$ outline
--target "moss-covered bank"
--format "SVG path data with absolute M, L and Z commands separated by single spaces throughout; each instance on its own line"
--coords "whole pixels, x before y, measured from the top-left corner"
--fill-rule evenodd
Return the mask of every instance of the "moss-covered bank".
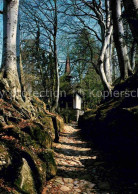
M 137 149 L 138 145 L 138 97 L 135 92 L 138 92 L 138 76 L 136 75 L 130 78 L 125 82 L 116 86 L 114 91 L 120 91 L 126 92 L 126 94 L 133 92 L 133 95 L 123 95 L 119 97 L 110 98 L 103 102 L 97 109 L 88 111 L 82 116 L 80 118 L 79 122 L 79 126 L 87 137 L 92 139 L 96 146 L 97 146 L 103 151 L 107 153 L 111 153 L 113 157 L 108 158 L 110 162 L 114 162 L 120 166 L 122 165 L 126 167 L 126 172 L 133 169 L 133 175 L 138 178 L 137 174 L 138 170 L 138 153 Z M 134 96 L 135 93 L 135 98 Z
M 36 97 L 33 97 L 29 102 L 25 104 L 14 101 L 9 98 L 7 93 L 5 98 L 0 100 L 0 193 L 15 193 L 31 193 L 33 194 L 41 192 L 46 182 L 46 179 L 49 179 L 56 175 L 56 164 L 54 159 L 54 155 L 52 149 L 52 142 L 56 137 L 64 128 L 64 123 L 62 118 L 58 115 L 49 113 L 46 109 L 46 105 Z M 53 118 L 57 122 L 53 123 Z

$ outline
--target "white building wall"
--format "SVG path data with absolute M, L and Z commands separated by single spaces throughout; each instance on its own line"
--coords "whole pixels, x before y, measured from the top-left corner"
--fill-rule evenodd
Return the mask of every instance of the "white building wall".
M 77 93 L 75 97 L 73 100 L 73 108 L 76 109 L 81 110 L 82 99 Z

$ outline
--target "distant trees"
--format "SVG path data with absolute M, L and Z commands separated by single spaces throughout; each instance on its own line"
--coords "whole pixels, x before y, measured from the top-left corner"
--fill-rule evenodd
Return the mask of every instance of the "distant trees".
M 87 28 L 81 28 L 76 34 L 76 38 L 73 43 L 72 41 L 71 47 L 68 51 L 69 57 L 70 57 L 71 69 L 72 83 L 71 81 L 72 89 L 81 91 L 83 95 L 84 103 L 85 108 L 92 107 L 101 100 L 97 97 L 93 98 L 92 91 L 96 89 L 102 92 L 103 89 L 100 77 L 96 72 L 95 65 L 97 63 L 99 51 L 99 45 L 97 45 L 96 41 L 91 35 Z M 65 75 L 61 77 L 61 87 L 60 87 L 62 91 L 67 90 L 68 87 L 69 89 L 68 83 L 66 83 Z
M 136 9 L 137 3 L 132 1 L 133 6 L 134 8 L 130 16 L 128 13 L 128 8 L 125 0 L 121 4 L 121 0 L 112 1 L 108 0 L 101 1 L 97 0 L 90 1 L 84 0 L 67 1 L 63 0 L 59 2 L 55 0 L 46 2 L 42 0 L 41 2 L 31 1 L 28 3 L 22 5 L 22 12 L 26 14 L 25 16 L 33 22 L 27 25 L 34 27 L 29 32 L 32 36 L 36 37 L 37 32 L 35 32 L 38 25 L 40 30 L 40 48 L 46 51 L 45 55 L 48 59 L 46 63 L 51 62 L 48 67 L 52 67 L 53 74 L 51 70 L 52 90 L 57 92 L 57 98 L 51 102 L 55 110 L 58 104 L 59 92 L 59 68 L 58 55 L 57 55 L 59 47 L 57 43 L 61 35 L 69 40 L 66 45 L 60 47 L 66 46 L 71 48 L 60 48 L 63 52 L 66 50 L 66 55 L 70 54 L 72 62 L 76 60 L 72 71 L 78 75 L 80 81 L 83 81 L 85 77 L 84 72 L 86 73 L 88 67 L 86 63 L 87 60 L 91 61 L 90 63 L 94 70 L 100 77 L 105 90 L 111 91 L 117 78 L 124 80 L 126 79 L 135 72 L 136 60 L 136 32 L 134 36 L 133 29 L 127 31 L 126 18 L 129 24 L 131 15 L 136 22 L 137 13 Z M 81 53 L 80 45 L 77 46 L 77 41 L 83 31 L 85 35 L 84 48 L 86 47 L 90 49 L 84 49 Z M 92 38 L 98 46 L 97 55 L 98 59 L 93 61 L 93 51 L 96 49 L 93 47 Z M 63 25 L 60 31 L 60 36 L 58 35 L 59 23 Z M 129 43 L 126 37 L 128 32 L 132 43 Z M 42 78 L 47 79 L 48 75 Z M 66 42 L 67 40 L 63 40 L 61 41 Z M 124 11 L 122 8 L 124 5 Z M 46 42 L 42 40 L 47 40 Z
M 36 50 L 37 61 L 37 66 L 40 70 L 39 69 L 38 75 L 43 74 L 41 70 L 42 68 L 41 60 L 42 58 L 42 51 L 41 53 L 38 51 L 42 50 L 43 50 L 43 57 L 45 54 L 45 57 L 49 60 L 44 60 L 44 62 L 50 61 L 48 62 L 52 63 L 48 65 L 50 65 L 51 73 L 51 85 L 52 87 L 50 89 L 47 83 L 48 75 L 47 76 L 43 76 L 43 80 L 42 82 L 46 84 L 44 88 L 48 90 L 52 90 L 53 96 L 51 100 L 51 104 L 54 110 L 58 108 L 59 94 L 59 68 L 58 57 L 57 44 L 58 22 L 58 11 L 57 0 L 48 1 L 44 1 L 42 0 L 41 2 L 35 1 L 31 1 L 29 2 L 25 0 L 21 2 L 21 13 L 22 11 L 21 23 L 22 33 L 26 36 L 27 36 L 26 40 L 29 39 L 28 37 L 31 37 L 31 39 L 38 39 L 40 40 L 35 44 L 39 44 L 39 50 Z M 26 21 L 27 17 L 30 22 L 31 23 L 27 23 Z M 38 28 L 39 30 L 39 38 L 38 35 Z M 48 64 L 45 63 L 45 68 Z M 24 39 L 24 36 L 21 38 Z M 37 53 L 39 53 L 38 57 Z
M 72 48 L 70 51 L 69 55 L 73 65 L 72 66 L 73 73 L 75 81 L 76 80 L 78 80 L 78 84 L 79 82 L 80 86 L 84 78 L 89 66 L 93 66 L 96 56 L 97 58 L 98 47 L 96 44 L 95 39 L 92 38 L 90 33 L 89 32 L 86 28 L 81 28 L 83 29 L 78 30 L 78 34 L 76 36 L 76 40 L 72 44 Z
M 93 77 L 97 76 L 98 80 L 100 78 L 105 90 L 111 91 L 117 78 L 124 80 L 137 71 L 137 40 L 138 4 L 136 0 L 129 1 L 125 0 L 121 1 L 122 0 L 91 0 L 93 1 L 84 0 L 64 1 L 50 0 L 32 1 L 22 0 L 21 3 L 20 25 L 19 23 L 21 42 L 17 36 L 17 28 L 19 12 L 19 0 L 4 0 L 4 10 L 0 10 L 0 14 L 3 14 L 3 36 L 3 52 L 1 72 L 1 76 L 6 83 L 11 88 L 14 99 L 17 95 L 16 94 L 24 90 L 25 78 L 32 88 L 32 90 L 36 89 L 41 90 L 51 90 L 54 95 L 48 99 L 47 103 L 51 104 L 53 111 L 58 109 L 60 86 L 60 79 L 59 75 L 64 71 L 61 65 L 62 70 L 60 73 L 59 64 L 64 62 L 59 60 L 59 50 L 61 57 L 66 50 L 66 55 L 70 55 L 72 66 L 72 71 L 79 85 L 85 89 L 86 87 L 85 82 L 94 84 Z M 17 67 L 17 38 L 19 42 L 20 55 L 18 57 L 18 70 Z M 59 38 L 64 37 L 60 43 Z M 133 7 L 130 12 L 129 6 Z M 90 75 L 92 76 L 90 81 Z

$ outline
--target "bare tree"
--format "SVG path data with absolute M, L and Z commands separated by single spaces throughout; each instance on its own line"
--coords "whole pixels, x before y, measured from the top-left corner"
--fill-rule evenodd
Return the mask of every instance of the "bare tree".
M 39 39 L 39 43 L 42 45 L 39 47 L 43 47 L 52 59 L 50 59 L 51 63 L 51 67 L 53 75 L 52 76 L 52 88 L 53 97 L 52 99 L 53 103 L 51 103 L 53 107 L 53 111 L 58 108 L 59 94 L 59 74 L 57 46 L 57 42 L 58 24 L 58 11 L 57 0 L 47 1 L 43 1 L 39 2 L 35 0 L 29 2 L 25 0 L 23 1 L 27 3 L 22 3 L 21 9 L 22 11 L 25 15 L 23 19 L 25 19 L 25 22 L 23 22 L 26 26 L 26 33 L 31 36 L 33 35 L 36 40 L 38 26 L 39 28 L 39 35 L 40 33 Z M 26 19 L 27 17 L 30 21 L 27 25 L 26 23 Z M 41 75 L 42 75 L 41 69 L 40 71 Z M 30 29 L 31 26 L 32 29 Z M 38 58 L 37 61 L 39 60 Z M 46 84 L 46 79 L 45 82 Z M 28 31 L 29 28 L 29 32 Z
M 17 96 L 17 94 L 21 92 L 21 91 L 18 74 L 17 71 L 17 65 L 16 48 L 17 30 L 18 16 L 19 0 L 14 0 L 8 1 L 10 0 L 4 0 L 3 15 L 3 47 L 2 66 L 2 71 L 1 75 L 4 79 L 7 85 L 10 89 L 12 93 L 12 97 L 15 99 Z
M 105 72 L 107 79 L 108 82 L 111 86 L 112 82 L 112 79 L 111 70 L 112 58 L 111 60 L 112 56 L 112 33 L 109 41 L 107 45 L 107 47 L 105 53 Z M 111 24 L 111 13 L 110 6 L 110 2 L 109 0 L 105 0 L 106 6 L 106 29 L 110 29 L 109 28 Z
M 85 0 L 81 0 L 87 7 L 91 9 L 94 15 L 92 15 L 93 19 L 96 19 L 98 22 L 99 26 L 101 30 L 101 35 L 100 39 L 102 44 L 101 49 L 101 53 L 99 57 L 98 65 L 99 73 L 101 77 L 104 87 L 110 91 L 111 91 L 112 85 L 111 87 L 112 82 L 111 65 L 110 47 L 112 47 L 112 43 L 111 39 L 113 27 L 112 24 L 110 6 L 110 1 L 108 0 L 104 1 L 107 3 L 105 4 L 106 12 L 103 8 L 102 1 L 95 1 L 95 0 L 90 3 L 90 2 Z
M 124 38 L 124 31 L 122 19 L 122 15 L 121 0 L 115 0 L 113 1 L 112 2 L 112 14 L 114 30 L 114 37 L 115 45 L 117 50 L 118 58 L 120 69 L 121 79 L 125 79 L 128 78 L 128 70 L 132 72 L 132 71 L 129 58 L 128 53 L 127 47 Z
M 108 31 L 105 37 L 104 42 L 102 48 L 102 49 L 99 60 L 98 65 L 99 63 L 100 72 L 102 79 L 102 80 L 104 84 L 108 89 L 111 93 L 112 86 L 111 88 L 111 86 L 107 79 L 104 69 L 104 58 L 107 48 L 107 47 L 109 44 L 113 29 L 113 27 L 111 23 Z M 109 69 L 108 70 L 109 72 Z

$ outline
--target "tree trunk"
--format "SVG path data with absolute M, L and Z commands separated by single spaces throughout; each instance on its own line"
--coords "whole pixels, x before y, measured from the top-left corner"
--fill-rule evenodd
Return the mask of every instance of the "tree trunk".
M 26 91 L 25 86 L 24 72 L 23 69 L 22 56 L 20 52 L 20 64 L 19 62 L 20 70 L 20 76 L 19 74 L 20 78 L 21 86 L 22 92 L 25 92 Z
M 109 44 L 111 36 L 113 30 L 113 26 L 111 24 L 105 38 L 102 49 L 100 56 L 99 61 L 100 72 L 101 78 L 104 84 L 107 88 L 109 91 L 110 93 L 112 88 L 111 86 L 107 80 L 104 69 L 104 59 L 107 47 Z
M 55 68 L 56 72 L 55 70 L 56 78 L 56 87 L 55 102 L 54 109 L 56 109 L 57 110 L 59 102 L 59 83 L 60 85 L 59 80 L 59 72 L 58 61 L 57 52 L 56 37 L 54 37 L 54 58 Z
M 55 68 L 56 72 L 55 70 L 56 80 L 56 87 L 55 102 L 53 107 L 53 111 L 54 109 L 57 110 L 59 102 L 59 83 L 60 85 L 59 76 L 59 70 L 58 63 L 57 48 L 56 38 L 57 36 L 57 24 L 58 26 L 57 19 L 57 0 L 54 0 L 55 9 L 54 12 L 55 10 L 54 17 L 54 37 L 53 35 L 54 41 L 54 60 Z
M 111 66 L 110 72 L 111 70 L 111 83 L 113 83 L 113 78 L 112 80 L 113 76 L 113 55 L 114 45 L 113 38 L 113 34 L 112 34 L 110 39 L 109 52 L 110 68 Z
M 123 0 L 124 5 L 125 9 L 125 16 L 128 22 L 134 38 L 136 39 L 137 45 L 138 43 L 138 1 L 136 0 Z
M 17 53 L 16 51 L 17 57 L 17 73 L 18 71 L 19 80 L 21 88 L 22 96 L 22 97 L 25 102 L 25 83 L 24 74 L 22 61 L 22 57 L 20 43 L 20 29 L 19 16 L 18 18 L 17 33 L 17 41 L 16 45 Z
M 137 44 L 135 40 L 134 40 L 131 50 L 131 66 L 133 71 L 135 72 L 136 62 L 135 61 L 137 48 Z
M 3 11 L 4 9 L 3 16 L 3 47 L 2 66 L 2 77 L 5 78 L 10 89 L 12 98 L 18 98 L 18 96 L 17 94 L 21 92 L 18 74 L 17 70 L 17 66 L 16 47 L 17 32 L 18 16 L 19 0 L 13 0 L 7 1 L 9 0 L 4 0 L 4 6 Z
M 105 56 L 105 72 L 107 80 L 109 84 L 112 84 L 111 68 L 110 53 L 110 47 L 111 41 L 109 41 L 109 42 L 106 49 Z M 108 0 L 106 0 L 106 26 L 107 32 L 110 26 L 111 21 L 110 6 L 110 1 Z
M 105 54 L 105 72 L 108 83 L 111 85 L 112 83 L 111 69 L 111 65 L 110 61 L 111 63 L 110 58 L 110 51 L 109 46 L 108 44 Z
M 127 48 L 125 42 L 123 38 L 124 34 L 123 22 L 122 21 L 121 17 L 122 12 L 121 7 L 121 0 L 113 0 L 112 3 L 111 9 L 112 9 L 113 26 L 114 28 L 114 38 L 115 44 L 117 51 L 118 58 L 120 69 L 121 79 L 126 79 L 128 76 L 128 67 L 130 70 L 130 62 L 129 60 Z

